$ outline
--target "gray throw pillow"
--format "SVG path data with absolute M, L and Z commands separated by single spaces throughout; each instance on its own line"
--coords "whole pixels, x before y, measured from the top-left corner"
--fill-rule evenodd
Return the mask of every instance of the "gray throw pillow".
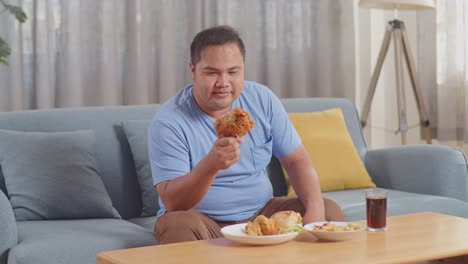
M 122 124 L 124 130 L 132 152 L 138 180 L 142 194 L 142 203 L 143 207 L 141 216 L 153 216 L 156 214 L 159 207 L 158 202 L 158 196 L 153 186 L 153 182 L 149 160 L 148 149 L 148 129 L 150 122 L 149 120 L 131 120 L 127 121 L 123 121 Z
M 94 153 L 95 134 L 93 130 L 83 130 L 68 132 L 25 132 L 0 129 L 0 162 L 11 204 L 17 221 L 26 220 L 82 219 L 91 218 L 121 218 L 115 209 L 96 168 Z

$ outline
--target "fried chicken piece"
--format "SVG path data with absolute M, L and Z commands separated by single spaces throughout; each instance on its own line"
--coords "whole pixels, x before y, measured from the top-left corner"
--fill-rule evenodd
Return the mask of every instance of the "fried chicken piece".
M 255 124 L 255 122 L 251 120 L 250 115 L 244 111 L 240 108 L 234 108 L 231 113 L 225 115 L 216 120 L 214 125 L 216 132 L 218 138 L 236 136 L 243 136 L 248 133 L 248 132 Z
M 262 236 L 263 234 L 260 225 L 256 224 L 258 223 L 251 222 L 249 221 L 246 226 L 246 232 L 248 235 L 257 236 Z
M 259 236 L 266 235 L 273 235 L 277 234 L 277 229 L 274 220 L 268 218 L 263 215 L 260 215 L 255 218 L 253 222 L 248 222 L 246 226 L 246 233 L 249 235 Z
M 257 221 L 261 228 L 263 235 L 273 235 L 277 234 L 277 229 L 275 224 L 275 220 L 271 219 L 268 218 L 262 215 L 260 215 L 253 221 Z

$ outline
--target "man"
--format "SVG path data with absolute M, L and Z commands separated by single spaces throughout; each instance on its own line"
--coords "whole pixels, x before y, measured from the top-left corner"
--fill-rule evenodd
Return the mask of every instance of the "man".
M 151 123 L 149 137 L 149 152 L 154 183 L 160 196 L 159 202 L 161 207 L 155 229 L 155 236 L 161 244 L 221 237 L 220 228 L 225 225 L 245 222 L 260 214 L 270 217 L 273 213 L 283 210 L 293 210 L 302 213 L 304 223 L 328 220 L 343 220 L 344 217 L 339 207 L 333 202 L 322 198 L 318 178 L 305 149 L 302 145 L 299 137 L 278 98 L 265 86 L 244 80 L 245 47 L 237 32 L 228 26 L 217 26 L 198 33 L 191 44 L 191 58 L 190 67 L 193 83 L 182 90 L 173 98 L 161 106 Z M 251 115 L 256 125 L 243 137 L 226 137 L 218 139 L 214 127 L 214 120 L 230 112 L 234 107 L 240 107 Z M 265 169 L 270 161 L 272 153 L 278 158 L 290 177 L 291 182 L 299 198 L 272 198 L 272 187 Z

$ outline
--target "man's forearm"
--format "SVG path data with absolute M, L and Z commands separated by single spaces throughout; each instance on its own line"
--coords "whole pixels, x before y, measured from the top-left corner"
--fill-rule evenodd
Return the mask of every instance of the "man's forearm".
M 192 208 L 201 201 L 208 191 L 218 172 L 218 169 L 212 167 L 206 157 L 198 163 L 191 172 L 183 176 L 172 179 L 161 183 L 157 185 L 158 192 L 165 206 L 167 211 L 173 211 L 188 210 Z
M 320 185 L 317 174 L 304 147 L 300 146 L 289 156 L 282 160 L 282 163 L 289 176 L 292 185 L 297 195 L 302 202 L 306 210 L 304 217 L 304 223 L 306 223 L 325 220 L 325 212 L 323 200 L 321 193 Z
M 320 186 L 316 172 L 313 168 L 306 168 L 302 169 L 295 167 L 291 169 L 291 173 L 288 172 L 291 182 L 296 193 L 304 205 L 306 212 L 304 219 L 305 223 L 320 221 L 325 221 L 325 215 L 323 199 L 321 193 Z

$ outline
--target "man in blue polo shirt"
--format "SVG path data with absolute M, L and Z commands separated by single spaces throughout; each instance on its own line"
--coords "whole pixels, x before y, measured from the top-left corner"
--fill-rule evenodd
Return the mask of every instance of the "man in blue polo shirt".
M 220 230 L 222 226 L 252 220 L 258 213 L 268 217 L 280 210 L 293 210 L 302 213 L 304 223 L 328 220 L 343 220 L 344 217 L 338 205 L 331 201 L 322 198 L 318 178 L 305 149 L 285 110 L 277 97 L 266 87 L 257 83 L 244 80 L 245 47 L 237 32 L 228 26 L 217 26 L 198 33 L 191 44 L 191 58 L 190 67 L 193 84 L 184 88 L 174 97 L 161 106 L 151 123 L 149 137 L 149 151 L 154 184 L 160 196 L 159 201 L 161 207 L 155 229 L 155 235 L 161 244 L 222 237 Z M 218 139 L 214 127 L 214 121 L 239 106 L 250 115 L 256 125 L 243 137 L 227 137 Z M 293 186 L 299 198 L 273 198 L 271 185 L 266 170 L 272 155 L 278 158 L 290 177 Z

